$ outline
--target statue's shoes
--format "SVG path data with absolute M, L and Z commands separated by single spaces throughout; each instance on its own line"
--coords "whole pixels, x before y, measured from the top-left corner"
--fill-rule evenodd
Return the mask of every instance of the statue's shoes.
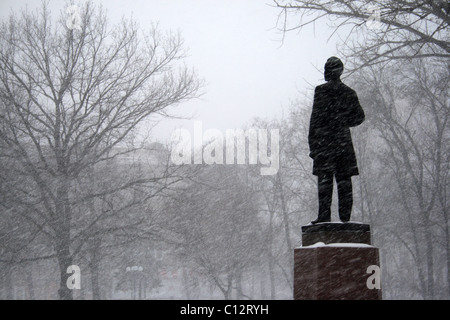
M 321 223 L 330 222 L 330 219 L 319 219 L 319 218 L 310 222 L 312 223 L 310 224 L 314 224 Z

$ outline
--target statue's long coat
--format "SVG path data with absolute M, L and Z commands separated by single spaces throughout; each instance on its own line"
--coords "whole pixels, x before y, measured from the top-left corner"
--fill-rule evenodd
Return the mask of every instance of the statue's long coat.
M 315 89 L 313 108 L 311 116 L 308 141 L 310 148 L 310 157 L 314 159 L 313 172 L 314 175 L 327 174 L 335 174 L 343 176 L 351 176 L 359 174 L 356 158 L 351 136 L 350 128 L 361 124 L 366 118 L 355 91 L 338 80 L 334 80 L 318 86 Z

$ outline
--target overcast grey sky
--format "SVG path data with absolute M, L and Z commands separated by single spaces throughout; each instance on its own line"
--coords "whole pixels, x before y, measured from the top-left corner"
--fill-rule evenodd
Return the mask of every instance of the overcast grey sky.
M 192 120 L 164 120 L 153 129 L 154 137 L 161 141 L 168 140 L 172 131 L 179 126 L 193 131 L 193 120 L 203 121 L 203 131 L 212 128 L 221 130 L 239 128 L 255 117 L 260 117 L 270 119 L 281 116 L 287 109 L 291 101 L 324 81 L 321 71 L 327 58 L 337 54 L 336 46 L 337 36 L 327 40 L 332 32 L 323 21 L 314 26 L 303 29 L 301 33 L 292 32 L 281 43 L 282 34 L 275 28 L 279 10 L 271 6 L 272 0 L 102 0 L 94 0 L 95 5 L 101 3 L 107 10 L 109 19 L 113 23 L 123 16 L 132 16 L 144 28 L 154 22 L 159 22 L 161 29 L 180 30 L 189 54 L 186 63 L 195 68 L 200 78 L 205 79 L 204 95 L 199 99 L 192 100 L 177 107 L 177 112 L 185 116 L 193 116 Z M 1 17 L 5 19 L 11 10 L 18 11 L 26 5 L 32 8 L 40 6 L 40 1 L 32 0 L 0 0 Z M 50 7 L 54 16 L 64 9 L 65 1 L 50 0 Z

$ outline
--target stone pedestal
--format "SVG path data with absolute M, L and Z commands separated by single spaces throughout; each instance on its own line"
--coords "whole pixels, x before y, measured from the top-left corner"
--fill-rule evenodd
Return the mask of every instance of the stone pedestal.
M 322 223 L 314 225 L 309 225 L 302 227 L 302 240 L 303 246 L 294 250 L 294 300 L 310 299 L 315 300 L 329 300 L 342 299 L 349 300 L 364 299 L 377 300 L 381 299 L 379 250 L 371 245 L 370 229 L 369 225 L 354 223 Z
M 302 246 L 309 246 L 319 242 L 326 244 L 333 243 L 361 243 L 370 245 L 371 243 L 370 225 L 366 224 L 352 222 L 346 223 L 333 223 L 320 223 L 312 225 L 307 225 L 302 227 Z

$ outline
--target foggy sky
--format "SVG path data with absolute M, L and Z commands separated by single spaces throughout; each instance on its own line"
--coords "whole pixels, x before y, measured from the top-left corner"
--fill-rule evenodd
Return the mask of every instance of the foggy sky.
M 191 120 L 163 120 L 154 128 L 152 138 L 161 141 L 169 140 L 171 132 L 176 128 L 193 129 L 194 120 L 202 121 L 204 130 L 212 128 L 221 130 L 239 128 L 255 117 L 270 119 L 280 117 L 288 108 L 291 101 L 311 91 L 313 87 L 323 82 L 322 72 L 324 63 L 329 56 L 336 55 L 336 43 L 338 36 L 328 39 L 333 30 L 321 23 L 303 29 L 300 33 L 294 32 L 287 34 L 284 40 L 276 27 L 279 10 L 273 7 L 270 0 L 109 0 L 94 0 L 94 4 L 102 4 L 107 11 L 110 24 L 117 22 L 122 16 L 132 16 L 144 30 L 153 22 L 158 22 L 162 30 L 180 31 L 189 55 L 186 61 L 187 65 L 195 69 L 198 75 L 206 84 L 202 90 L 204 94 L 199 98 L 177 106 L 172 112 L 184 116 L 191 117 Z M 38 0 L 0 0 L 0 15 L 2 19 L 9 15 L 10 10 L 17 12 L 26 5 L 31 9 L 41 6 Z M 65 2 L 52 0 L 48 3 L 54 18 L 65 8 Z M 306 112 L 311 106 L 304 106 Z

